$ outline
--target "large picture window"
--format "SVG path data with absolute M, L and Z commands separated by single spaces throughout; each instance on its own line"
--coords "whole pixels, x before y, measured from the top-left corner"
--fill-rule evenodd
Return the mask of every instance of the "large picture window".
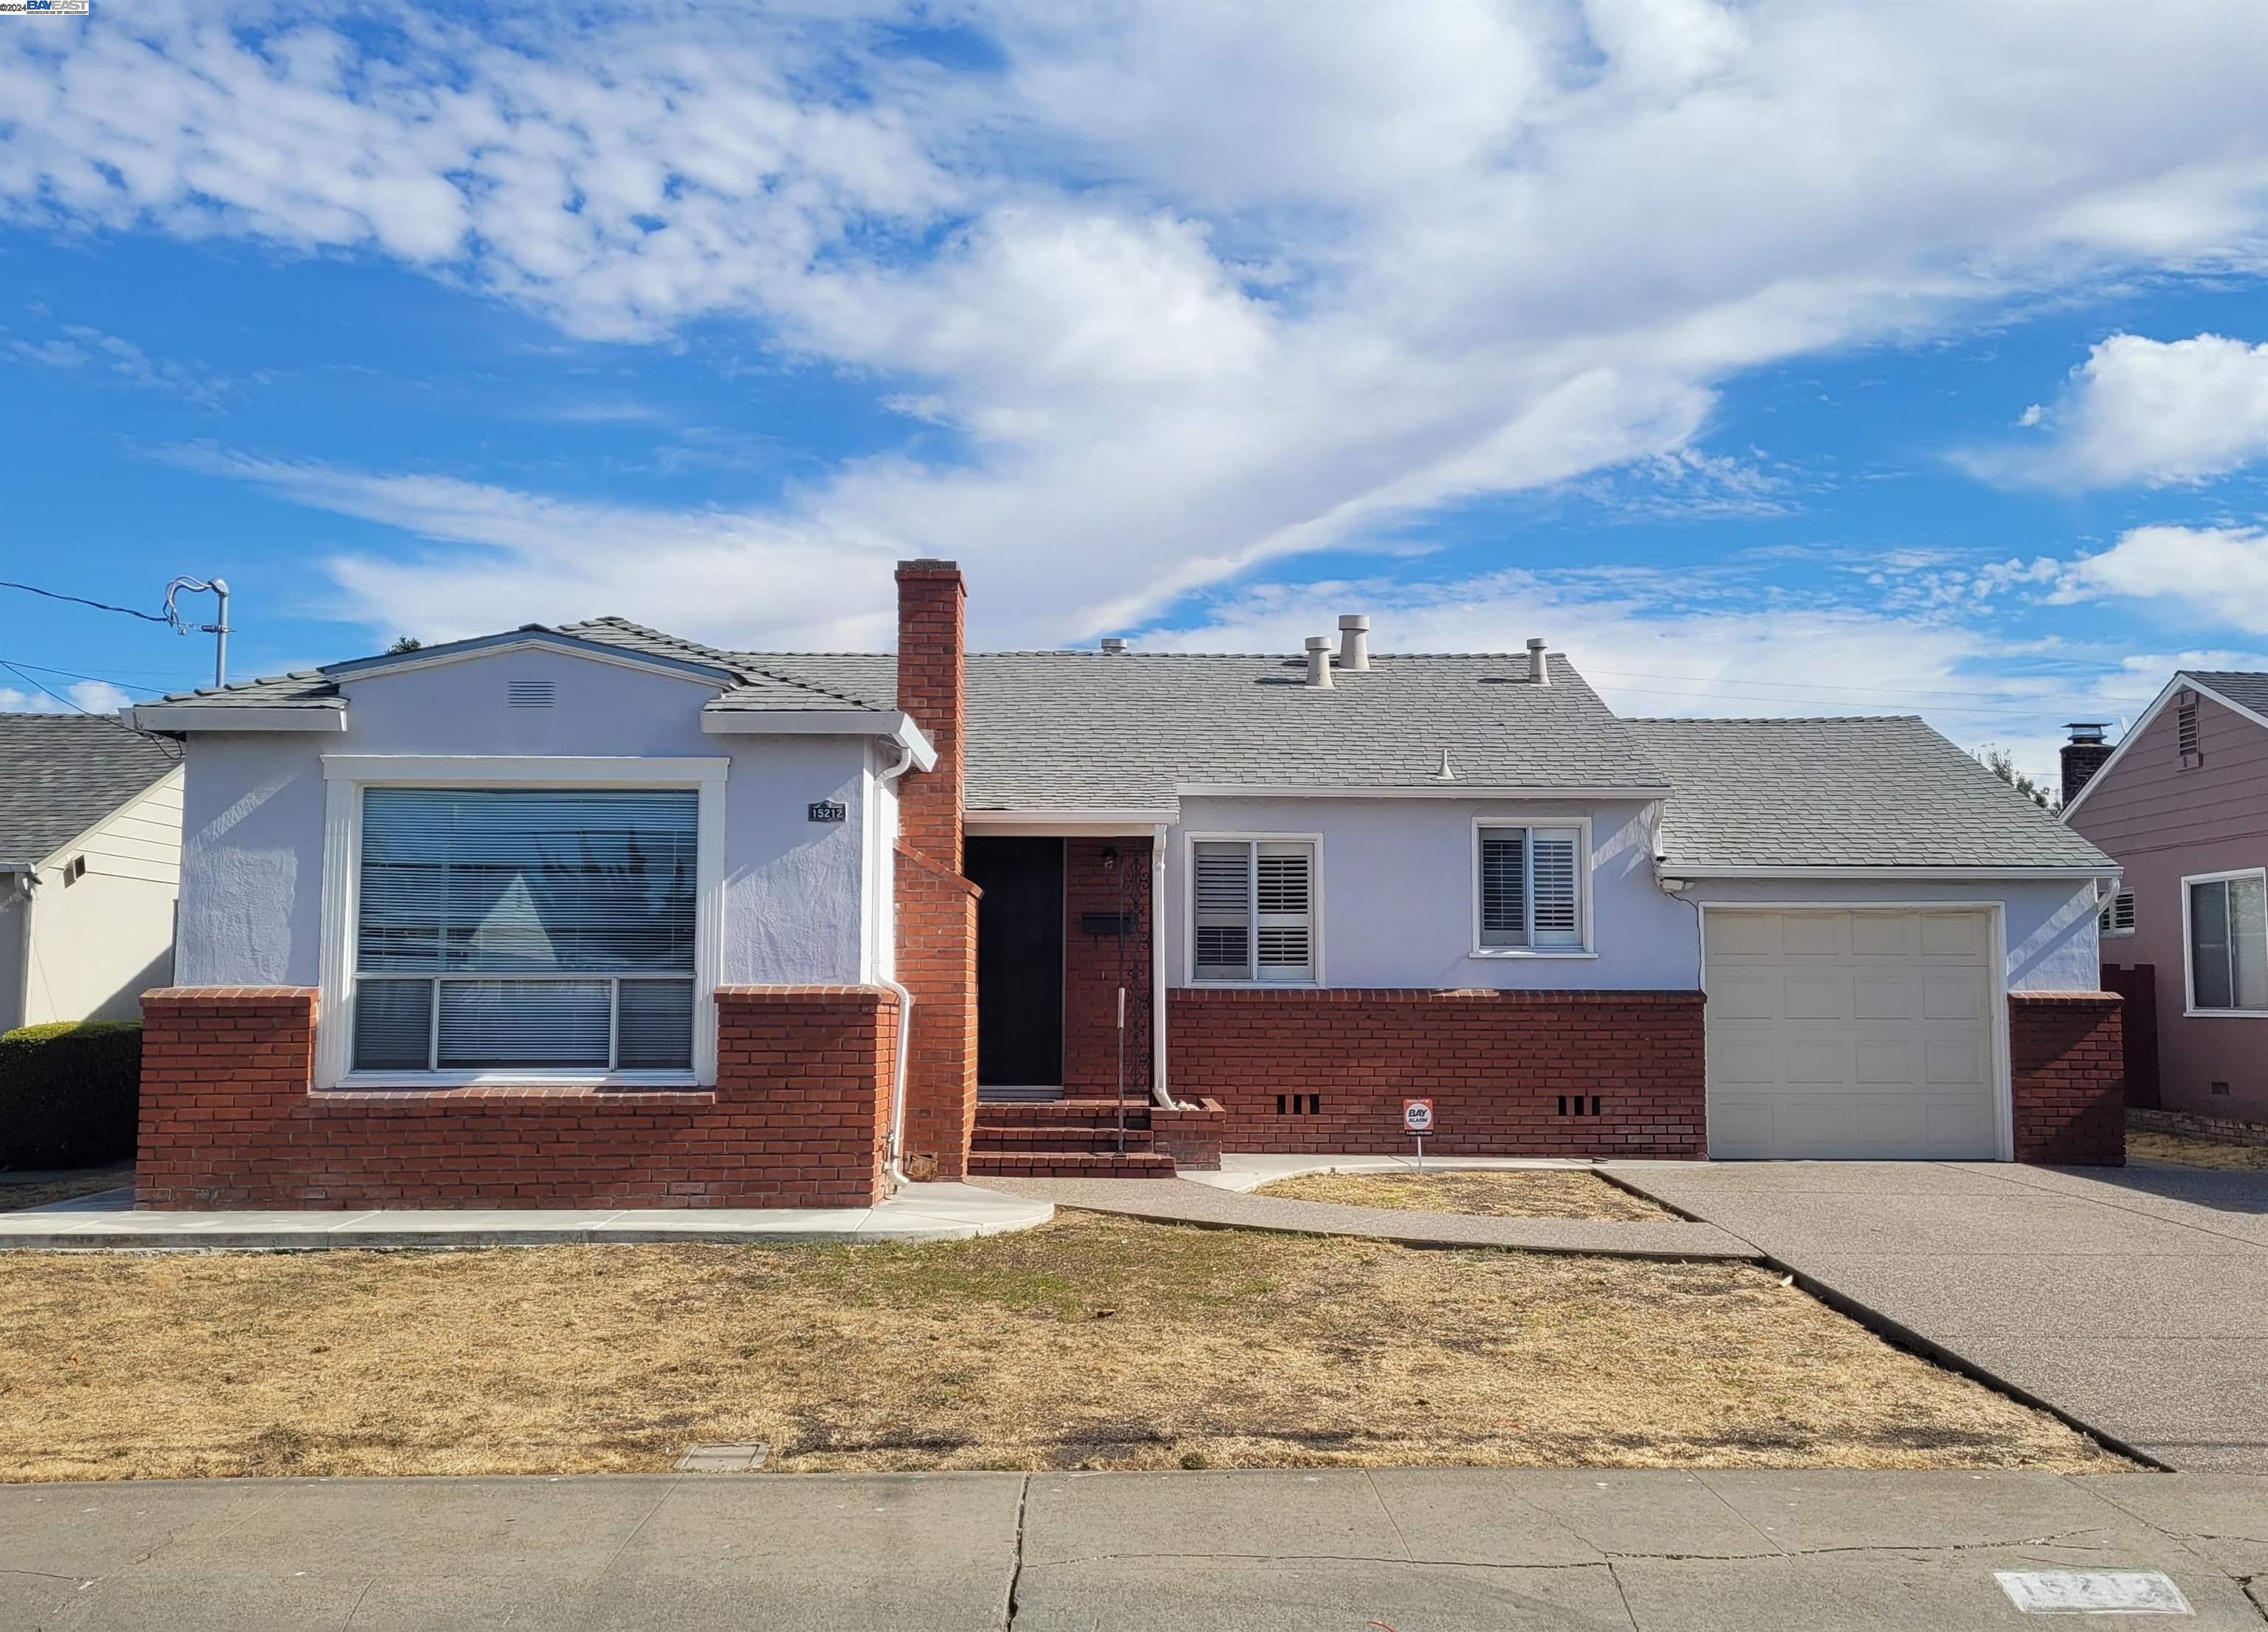
M 1315 979 L 1314 844 L 1308 840 L 1200 840 L 1194 844 L 1194 977 L 1197 981 L 1311 983 Z
M 355 948 L 352 1066 L 357 1071 L 684 1071 L 693 1065 L 699 794 L 690 790 L 591 790 L 373 787 L 363 789 Z
M 2190 1007 L 2195 1012 L 2268 1013 L 2268 880 L 2257 873 L 2183 881 L 2187 907 Z
M 1586 939 L 1583 891 L 1587 866 L 1581 827 L 1487 824 L 1477 828 L 1477 947 L 1480 951 L 1582 950 Z

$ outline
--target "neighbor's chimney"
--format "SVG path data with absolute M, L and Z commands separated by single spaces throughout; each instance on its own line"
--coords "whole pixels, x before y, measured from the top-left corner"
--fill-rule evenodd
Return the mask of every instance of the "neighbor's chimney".
M 1337 618 L 1341 641 L 1338 665 L 1341 669 L 1355 672 L 1366 671 L 1369 668 L 1368 638 L 1371 619 L 1365 615 L 1344 615 Z
M 2066 724 L 2069 740 L 2060 750 L 2061 801 L 2067 807 L 2116 750 L 2105 742 L 2106 722 L 2081 721 Z
M 895 572 L 898 594 L 897 701 L 937 750 L 937 764 L 931 772 L 912 772 L 897 782 L 900 841 L 955 875 L 962 870 L 962 834 L 965 584 L 956 562 L 921 558 L 899 563 Z
M 1333 685 L 1330 641 L 1327 636 L 1307 637 L 1305 642 L 1307 664 L 1307 685 L 1317 688 L 1329 688 Z
M 1528 679 L 1533 683 L 1546 685 L 1550 683 L 1549 667 L 1546 659 L 1547 643 L 1543 638 L 1528 638 L 1526 643 L 1530 662 Z

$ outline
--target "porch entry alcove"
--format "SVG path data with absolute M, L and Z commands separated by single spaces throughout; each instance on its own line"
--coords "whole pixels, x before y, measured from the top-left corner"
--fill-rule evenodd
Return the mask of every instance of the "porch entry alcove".
M 983 890 L 977 907 L 977 1079 L 980 1098 L 1005 1100 L 1056 1099 L 1063 1090 L 1065 934 L 1064 842 L 1060 837 L 970 837 L 966 842 L 965 875 Z

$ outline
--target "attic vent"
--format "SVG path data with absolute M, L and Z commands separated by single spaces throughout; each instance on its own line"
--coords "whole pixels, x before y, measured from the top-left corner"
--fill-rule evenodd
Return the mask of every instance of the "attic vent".
M 2185 690 L 2176 698 L 2176 738 L 2181 767 L 2184 769 L 2198 768 L 2202 764 L 2198 699 L 2194 692 Z
M 550 708 L 556 705 L 556 683 L 549 680 L 513 680 L 507 682 L 507 704 L 510 708 Z

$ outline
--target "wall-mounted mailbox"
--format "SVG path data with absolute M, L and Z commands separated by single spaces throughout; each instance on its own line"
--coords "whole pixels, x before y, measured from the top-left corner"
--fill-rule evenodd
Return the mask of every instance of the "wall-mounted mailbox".
M 1097 935 L 1117 935 L 1131 933 L 1136 927 L 1137 921 L 1133 914 L 1088 912 L 1081 914 L 1080 926 L 1082 933 Z

